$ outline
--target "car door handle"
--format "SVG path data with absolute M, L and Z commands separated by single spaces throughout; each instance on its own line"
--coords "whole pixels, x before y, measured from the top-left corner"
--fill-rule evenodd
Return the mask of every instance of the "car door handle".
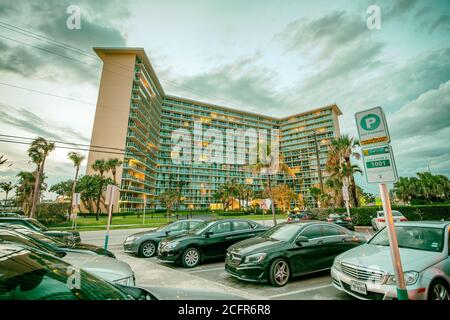
M 229 240 L 235 238 L 232 236 L 227 236 L 229 237 L 225 237 L 225 240 Z
M 251 234 L 246 235 L 250 237 L 252 237 L 256 235 L 253 233 Z

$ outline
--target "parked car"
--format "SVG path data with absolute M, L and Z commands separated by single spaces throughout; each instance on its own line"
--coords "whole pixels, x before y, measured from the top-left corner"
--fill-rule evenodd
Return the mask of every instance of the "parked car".
M 50 237 L 40 232 L 35 231 L 27 228 L 21 225 L 16 225 L 0 224 L 0 228 L 6 228 L 20 233 L 26 236 L 31 238 L 36 241 L 49 246 L 56 251 L 68 252 L 72 252 L 89 253 L 95 255 L 102 255 L 110 257 L 115 259 L 115 254 L 108 250 L 106 250 L 102 247 L 90 244 L 79 243 L 72 245 L 68 245 L 61 241 L 56 238 Z
M 384 215 L 384 211 L 377 211 L 376 217 L 373 217 L 371 221 L 372 226 L 375 231 L 378 231 L 385 227 L 386 223 Z M 394 222 L 395 223 L 408 221 L 408 220 L 406 217 L 405 218 L 401 212 L 394 210 L 392 210 L 392 214 Z
M 193 228 L 204 221 L 203 220 L 195 219 L 191 219 L 187 220 L 179 220 L 160 227 L 156 229 L 133 234 L 127 237 L 123 245 L 125 253 L 129 253 L 136 254 L 141 257 L 151 257 L 157 254 L 157 248 L 161 240 L 166 238 L 170 235 L 171 236 L 177 235 L 185 232 Z
M 406 286 L 408 293 L 409 299 L 450 300 L 450 271 L 449 244 L 450 222 L 438 221 L 430 222 L 403 222 L 395 225 Z M 368 243 L 348 251 L 336 257 L 331 272 L 333 286 L 338 289 L 360 299 L 371 299 L 376 300 L 397 298 L 396 284 L 390 250 L 387 229 L 385 228 L 370 239 Z
M 307 220 L 311 220 L 312 218 L 313 213 L 310 211 L 307 210 L 299 212 L 291 213 L 288 215 L 287 222 L 303 221 Z
M 212 299 L 219 300 L 234 300 L 242 298 L 227 294 L 196 290 L 186 290 L 178 288 L 142 288 L 110 283 L 84 270 L 80 270 L 77 276 L 73 271 L 75 267 L 53 256 L 31 248 L 24 248 L 12 243 L 0 243 L 0 300 L 155 300 L 162 299 L 181 300 L 185 299 L 204 300 Z
M 225 219 L 221 220 L 203 222 L 184 234 L 169 237 L 161 241 L 158 248 L 158 260 L 181 263 L 183 267 L 191 268 L 196 266 L 203 261 L 208 259 L 224 257 L 229 246 L 239 241 L 253 237 L 269 229 L 253 221 L 238 219 Z
M 13 243 L 24 248 L 32 248 L 58 257 L 71 264 L 84 270 L 92 273 L 99 277 L 111 282 L 128 285 L 135 285 L 135 280 L 134 273 L 131 268 L 127 263 L 105 256 L 94 255 L 90 253 L 70 252 L 66 252 L 58 249 L 46 243 L 37 241 L 32 238 L 13 230 L 11 230 L 4 228 L 0 228 L 0 241 Z
M 234 277 L 242 280 L 264 282 L 268 281 L 271 285 L 279 287 L 286 285 L 291 278 L 295 276 L 331 269 L 334 257 L 345 251 L 360 245 L 367 241 L 367 236 L 353 232 L 340 226 L 326 222 L 314 221 L 308 222 L 283 223 L 273 227 L 267 231 L 256 237 L 236 243 L 228 248 L 225 264 L 225 270 Z
M 6 224 L 21 225 L 33 230 L 41 232 L 49 236 L 57 238 L 70 245 L 76 244 L 81 242 L 81 240 L 79 232 L 74 230 L 62 231 L 50 230 L 37 220 L 32 218 L 20 217 L 0 217 L 0 223 Z
M 352 219 L 350 216 L 349 218 L 347 214 L 339 213 L 332 213 L 328 215 L 327 222 L 335 223 L 336 224 L 346 228 L 350 230 L 355 230 Z

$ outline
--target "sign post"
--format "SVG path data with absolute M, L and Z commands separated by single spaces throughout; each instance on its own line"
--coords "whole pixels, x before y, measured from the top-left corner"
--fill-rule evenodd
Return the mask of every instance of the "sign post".
M 112 207 L 118 192 L 118 187 L 114 185 L 109 185 L 107 186 L 105 203 L 108 207 L 108 216 L 107 227 L 104 244 L 104 248 L 106 251 L 108 247 L 109 237 L 110 225 L 112 213 Z
M 74 193 L 72 196 L 72 204 L 71 202 L 72 208 L 72 229 L 76 229 L 77 225 L 77 211 L 75 210 L 80 204 L 80 193 Z
M 143 215 L 143 225 L 145 225 L 145 214 L 147 201 L 147 197 L 144 193 L 144 200 Z
M 345 202 L 347 214 L 350 219 L 349 199 L 349 192 L 348 188 L 349 186 L 349 182 L 347 177 L 344 177 L 343 181 L 343 185 L 342 189 L 343 199 Z
M 384 112 L 381 107 L 377 107 L 354 114 L 355 118 L 361 146 L 366 177 L 368 183 L 378 183 L 381 197 L 388 235 L 391 257 L 397 285 L 397 298 L 400 300 L 408 300 L 408 294 L 406 288 L 397 237 L 394 224 L 390 202 L 388 189 L 386 183 L 397 182 L 397 172 L 393 152 L 390 144 L 390 137 Z

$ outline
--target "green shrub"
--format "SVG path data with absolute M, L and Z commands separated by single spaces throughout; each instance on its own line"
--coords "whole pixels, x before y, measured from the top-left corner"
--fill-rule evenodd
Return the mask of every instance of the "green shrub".
M 407 219 L 411 221 L 434 220 L 450 220 L 450 205 L 418 205 L 416 206 L 392 206 L 392 210 L 400 211 Z M 371 219 L 376 216 L 377 211 L 382 210 L 377 206 L 372 207 L 366 207 L 350 208 L 350 213 L 355 225 L 364 226 L 371 226 Z M 336 208 L 334 209 L 310 209 L 313 213 L 313 219 L 320 220 L 325 220 L 329 213 L 335 212 L 342 213 L 346 213 L 346 208 Z
M 223 212 L 218 212 L 217 215 L 222 216 L 242 216 L 251 214 L 253 212 L 245 211 L 221 211 Z
M 37 205 L 36 210 L 36 216 L 38 220 L 45 224 L 50 224 L 62 222 L 66 221 L 68 212 L 70 205 L 69 203 L 42 203 Z

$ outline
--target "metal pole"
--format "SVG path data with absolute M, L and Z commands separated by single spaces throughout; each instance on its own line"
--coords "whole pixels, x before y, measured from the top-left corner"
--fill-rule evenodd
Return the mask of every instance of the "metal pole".
M 314 138 L 315 144 L 316 158 L 318 170 L 318 174 L 320 185 L 321 194 L 322 193 L 324 193 L 324 189 L 323 184 L 322 175 L 320 161 L 318 145 L 317 139 L 317 135 L 315 131 L 314 132 Z
M 408 294 L 406 288 L 400 254 L 399 251 L 397 237 L 393 220 L 388 190 L 386 184 L 379 184 L 379 187 L 381 196 L 388 235 L 391 255 L 393 265 L 394 269 L 397 286 L 397 296 L 398 300 L 408 300 Z
M 350 215 L 349 202 L 349 201 L 347 200 L 345 201 L 347 214 L 350 219 Z
M 109 202 L 110 202 L 108 206 L 108 217 L 106 234 L 105 236 L 104 249 L 107 250 L 108 246 L 109 237 L 110 225 L 111 218 L 112 212 L 112 208 L 114 189 L 112 188 L 110 189 Z
M 144 200 L 143 215 L 143 225 L 145 225 L 145 218 L 146 204 L 146 196 L 144 196 Z

